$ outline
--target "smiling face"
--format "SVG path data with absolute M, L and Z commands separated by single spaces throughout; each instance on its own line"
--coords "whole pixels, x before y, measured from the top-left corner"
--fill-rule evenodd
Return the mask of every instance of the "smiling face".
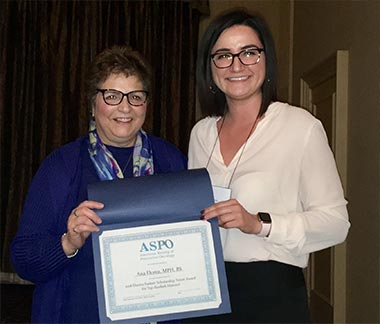
M 145 120 L 147 102 L 140 106 L 133 106 L 128 103 L 126 96 L 125 96 L 119 105 L 113 106 L 106 104 L 103 99 L 102 93 L 99 92 L 96 97 L 95 103 L 93 109 L 98 134 L 103 144 L 120 147 L 127 147 L 134 146 L 137 134 Z M 111 74 L 104 83 L 99 85 L 99 89 L 114 89 L 126 93 L 139 90 L 144 90 L 142 82 L 137 77 L 132 75 L 127 77 L 122 74 Z
M 265 79 L 265 55 L 262 51 L 259 63 L 252 65 L 243 65 L 237 57 L 235 57 L 233 63 L 230 67 L 221 69 L 216 67 L 213 62 L 211 65 L 213 80 L 218 87 L 226 96 L 227 101 L 238 100 L 248 100 L 253 98 L 260 99 L 262 94 L 261 89 L 263 83 Z M 230 53 L 235 54 L 240 52 L 245 49 L 254 47 L 259 48 L 263 48 L 257 33 L 250 27 L 242 25 L 236 25 L 224 30 L 219 37 L 212 49 L 211 53 Z

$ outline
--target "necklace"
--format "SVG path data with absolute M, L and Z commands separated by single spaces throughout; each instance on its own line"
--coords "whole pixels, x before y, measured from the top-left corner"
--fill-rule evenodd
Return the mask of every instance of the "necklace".
M 249 138 L 251 135 L 260 117 L 258 113 L 252 125 L 244 143 L 238 159 L 236 163 L 229 181 L 228 184 L 227 188 L 230 188 L 231 183 L 236 170 L 238 166 L 246 146 Z M 225 120 L 225 116 L 223 116 L 223 117 L 219 131 L 218 131 L 216 139 L 209 157 L 208 161 L 206 165 L 206 169 L 207 169 L 214 152 L 217 143 Z
M 124 176 L 124 173 L 128 166 L 131 160 L 133 155 L 133 151 L 132 151 L 123 169 L 122 168 L 122 173 Z
M 208 167 L 214 152 L 216 145 L 218 141 L 221 130 L 224 124 L 225 118 L 225 116 L 223 116 L 223 118 L 221 122 L 221 125 L 217 133 L 217 136 L 212 149 L 206 165 L 206 170 Z

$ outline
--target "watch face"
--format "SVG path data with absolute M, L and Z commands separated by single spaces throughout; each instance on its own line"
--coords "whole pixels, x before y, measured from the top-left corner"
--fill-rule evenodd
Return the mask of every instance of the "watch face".
M 265 223 L 271 223 L 271 218 L 269 213 L 264 213 L 260 212 L 259 214 L 258 212 L 259 217 L 261 220 L 262 221 Z

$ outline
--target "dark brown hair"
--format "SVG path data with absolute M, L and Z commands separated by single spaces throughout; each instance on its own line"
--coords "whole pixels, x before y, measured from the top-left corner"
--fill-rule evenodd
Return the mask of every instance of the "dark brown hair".
M 210 23 L 201 40 L 198 53 L 197 72 L 197 85 L 198 95 L 202 113 L 206 115 L 215 115 L 220 116 L 224 114 L 226 107 L 226 98 L 224 93 L 217 88 L 212 79 L 211 64 L 211 51 L 218 39 L 221 33 L 226 29 L 236 25 L 243 25 L 252 28 L 258 35 L 264 47 L 266 61 L 266 75 L 265 80 L 262 86 L 262 101 L 259 115 L 264 114 L 271 102 L 277 100 L 277 63 L 274 42 L 270 32 L 263 18 L 257 15 L 253 15 L 244 9 L 234 9 L 234 10 L 226 12 L 217 17 Z
M 90 64 L 86 78 L 88 101 L 91 107 L 93 106 L 97 92 L 96 88 L 99 88 L 100 84 L 106 81 L 111 74 L 122 74 L 127 77 L 132 76 L 136 76 L 142 83 L 144 88 L 149 94 L 149 101 L 151 101 L 153 89 L 152 88 L 152 70 L 147 60 L 137 51 L 128 46 L 118 46 L 114 46 L 104 50 L 96 56 L 94 60 Z

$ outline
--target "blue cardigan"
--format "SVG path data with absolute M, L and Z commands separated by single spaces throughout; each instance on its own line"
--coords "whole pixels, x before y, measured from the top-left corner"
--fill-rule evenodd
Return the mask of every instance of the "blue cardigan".
M 76 140 L 65 145 L 55 150 L 44 160 L 33 179 L 26 198 L 22 215 L 17 233 L 11 245 L 11 258 L 15 271 L 23 278 L 35 283 L 32 312 L 32 323 L 54 323 L 75 322 L 75 318 L 68 317 L 68 300 L 72 291 L 76 288 L 76 298 L 88 298 L 89 291 L 96 292 L 91 281 L 90 290 L 83 287 L 71 286 L 72 275 L 71 270 L 91 263 L 86 270 L 94 278 L 92 262 L 81 263 L 81 259 L 87 249 L 87 261 L 92 254 L 91 237 L 87 239 L 85 244 L 75 258 L 70 259 L 66 257 L 61 245 L 61 236 L 66 230 L 68 217 L 73 209 L 85 198 L 86 184 L 92 181 L 98 181 L 95 170 L 90 165 L 87 149 L 87 137 L 81 137 Z M 163 173 L 184 170 L 187 166 L 186 160 L 182 153 L 173 145 L 160 138 L 149 135 L 153 150 L 153 157 L 155 173 Z M 74 310 L 85 319 L 88 314 L 80 314 L 81 310 Z M 91 179 L 87 180 L 87 173 Z M 97 303 L 95 311 L 97 314 Z M 91 297 L 96 299 L 96 295 Z

